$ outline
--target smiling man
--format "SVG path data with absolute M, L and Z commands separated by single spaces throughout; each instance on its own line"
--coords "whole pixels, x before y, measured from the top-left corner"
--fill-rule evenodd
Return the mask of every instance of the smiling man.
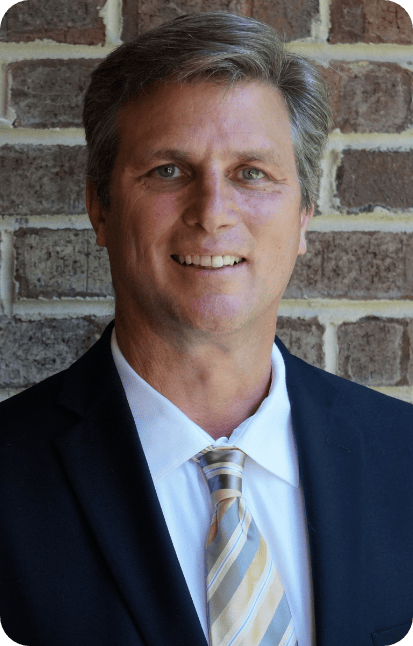
M 223 13 L 200 13 L 181 17 L 115 49 L 94 71 L 85 99 L 83 115 L 88 149 L 86 204 L 98 245 L 108 249 L 116 298 L 115 319 L 97 343 L 72 367 L 0 405 L 2 461 L 0 619 L 11 639 L 30 646 L 172 646 L 386 646 L 407 634 L 413 614 L 412 406 L 333 376 L 292 356 L 276 336 L 278 308 L 298 256 L 306 251 L 305 233 L 313 215 L 323 149 L 328 134 L 329 110 L 324 84 L 314 67 L 304 59 L 286 52 L 275 30 L 254 20 Z
M 182 86 L 174 82 L 153 88 L 143 101 L 131 100 L 120 112 L 120 140 L 111 179 L 111 204 L 106 213 L 88 184 L 88 208 L 99 244 L 108 248 L 116 297 L 116 339 L 123 356 L 136 372 L 215 439 L 230 433 L 257 409 L 269 390 L 271 371 L 270 355 L 274 340 L 278 306 L 292 272 L 298 254 L 305 251 L 304 234 L 314 209 L 301 208 L 300 185 L 295 163 L 288 113 L 282 94 L 271 85 L 252 81 L 240 83 L 228 91 L 221 83 L 197 81 Z

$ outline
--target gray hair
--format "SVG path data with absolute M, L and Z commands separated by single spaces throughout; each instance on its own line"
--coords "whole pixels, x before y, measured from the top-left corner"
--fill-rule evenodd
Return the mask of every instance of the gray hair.
M 87 177 L 95 187 L 97 196 L 106 211 L 110 205 L 110 181 L 117 151 L 117 136 L 119 124 L 119 112 L 124 103 L 155 82 L 207 80 L 226 83 L 230 87 L 239 82 L 257 81 L 271 84 L 283 94 L 289 114 L 296 165 L 301 189 L 301 207 L 309 209 L 317 197 L 321 171 L 320 164 L 331 121 L 328 92 L 320 73 L 306 58 L 286 51 L 284 41 L 272 27 L 251 18 L 220 12 L 199 12 L 185 15 L 149 31 L 142 35 L 119 46 L 104 59 L 91 74 L 91 81 L 85 95 L 82 115 L 88 150 Z

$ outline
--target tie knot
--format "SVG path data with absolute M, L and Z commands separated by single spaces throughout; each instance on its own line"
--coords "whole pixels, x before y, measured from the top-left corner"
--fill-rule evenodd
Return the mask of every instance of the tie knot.
M 194 458 L 199 462 L 207 481 L 213 503 L 216 504 L 224 499 L 242 496 L 242 480 L 244 463 L 246 458 L 246 454 L 238 448 L 219 447 L 211 450 L 205 450 Z

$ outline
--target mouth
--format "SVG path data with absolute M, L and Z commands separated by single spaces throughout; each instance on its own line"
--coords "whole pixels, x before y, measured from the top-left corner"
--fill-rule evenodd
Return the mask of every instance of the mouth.
M 188 266 L 199 267 L 207 269 L 219 269 L 223 267 L 238 265 L 246 261 L 246 259 L 242 257 L 227 255 L 212 255 L 214 256 L 206 255 L 181 255 L 175 254 L 171 256 L 174 261 L 184 266 Z

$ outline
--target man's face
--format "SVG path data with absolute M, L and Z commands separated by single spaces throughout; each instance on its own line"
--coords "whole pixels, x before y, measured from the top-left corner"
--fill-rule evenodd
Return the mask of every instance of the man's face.
M 313 212 L 300 211 L 300 188 L 296 169 L 288 114 L 282 95 L 270 86 L 256 83 L 238 84 L 232 90 L 206 81 L 183 86 L 173 83 L 158 87 L 140 100 L 131 100 L 121 110 L 119 143 L 110 186 L 111 204 L 109 211 L 104 213 L 88 186 L 88 209 L 100 245 L 108 248 L 116 295 L 116 309 L 130 323 L 184 333 L 232 333 L 242 329 L 258 332 L 269 325 L 275 328 L 278 305 L 289 280 L 298 254 L 305 253 L 304 234 Z M 234 257 L 242 262 L 217 267 L 223 262 L 232 262 Z

